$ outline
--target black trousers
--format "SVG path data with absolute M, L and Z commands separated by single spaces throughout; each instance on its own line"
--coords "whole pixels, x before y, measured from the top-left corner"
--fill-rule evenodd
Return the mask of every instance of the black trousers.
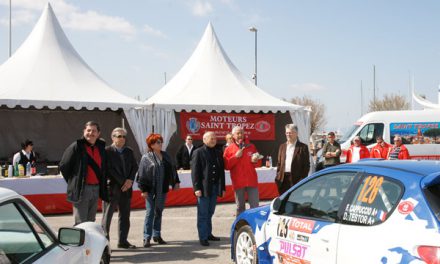
M 283 194 L 285 192 L 289 189 L 295 184 L 293 182 L 292 184 L 291 173 L 284 173 L 284 178 L 282 182 L 278 181 L 276 183 L 278 189 L 279 195 Z
M 126 243 L 129 231 L 130 225 L 130 209 L 132 193 L 132 188 L 131 188 L 125 192 L 121 192 L 121 186 L 114 184 L 109 186 L 109 202 L 104 202 L 102 207 L 103 213 L 102 221 L 101 223 L 106 234 L 107 238 L 109 238 L 109 234 L 113 213 L 117 210 L 119 211 L 118 220 L 118 231 L 119 237 L 118 244 Z

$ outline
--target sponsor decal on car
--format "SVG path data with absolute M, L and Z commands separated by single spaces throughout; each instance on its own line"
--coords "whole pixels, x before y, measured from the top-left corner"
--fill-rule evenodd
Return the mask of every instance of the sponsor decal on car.
M 315 221 L 311 220 L 302 219 L 298 218 L 291 218 L 290 224 L 289 226 L 289 230 L 297 231 L 311 234 L 315 225 Z
M 288 233 L 290 219 L 286 218 L 280 218 L 279 223 L 278 221 L 277 236 L 282 238 L 286 238 Z
M 308 246 L 288 241 L 280 241 L 279 248 L 277 252 L 278 257 L 279 261 L 281 256 L 281 260 L 280 263 L 310 263 L 310 262 L 306 260 L 307 253 L 309 248 Z
M 414 204 L 412 202 L 408 201 L 402 201 L 398 206 L 398 211 L 402 214 L 410 214 L 414 209 Z
M 297 234 L 296 236 L 296 240 L 300 242 L 303 242 L 308 243 L 309 239 L 309 236 L 304 235 L 300 234 Z
M 311 261 L 306 260 L 302 259 L 299 259 L 295 257 L 287 255 L 288 254 L 277 253 L 278 262 L 276 263 L 285 264 L 311 264 Z

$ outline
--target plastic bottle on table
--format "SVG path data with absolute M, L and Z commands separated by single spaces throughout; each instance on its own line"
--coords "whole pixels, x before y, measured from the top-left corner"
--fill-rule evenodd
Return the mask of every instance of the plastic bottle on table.
M 8 168 L 8 177 L 13 177 L 14 176 L 14 172 L 13 165 L 9 165 Z
M 30 176 L 31 174 L 31 163 L 29 162 L 27 162 L 26 167 L 26 176 Z
M 37 174 L 36 171 L 36 165 L 34 161 L 31 165 L 31 175 L 36 175 Z
M 18 173 L 19 171 L 18 176 L 24 176 L 25 174 L 25 167 L 21 164 L 19 164 L 18 167 Z
M 16 162 L 13 168 L 13 176 L 19 176 L 19 171 L 18 162 Z

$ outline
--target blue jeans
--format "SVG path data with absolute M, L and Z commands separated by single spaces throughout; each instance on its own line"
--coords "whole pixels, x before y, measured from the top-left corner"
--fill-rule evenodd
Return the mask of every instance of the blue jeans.
M 213 184 L 210 195 L 206 197 L 198 197 L 197 212 L 197 225 L 199 240 L 207 240 L 208 236 L 212 234 L 212 217 L 215 211 L 217 200 L 217 192 L 218 186 Z
M 166 196 L 166 192 L 159 195 L 155 195 L 149 192 L 146 201 L 146 214 L 144 222 L 144 240 L 149 240 L 153 237 L 157 237 L 161 236 L 161 230 L 162 212 L 164 208 L 165 204 Z

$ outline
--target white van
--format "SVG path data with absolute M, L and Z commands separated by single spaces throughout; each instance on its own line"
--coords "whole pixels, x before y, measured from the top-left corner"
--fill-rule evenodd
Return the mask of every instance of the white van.
M 411 159 L 440 159 L 440 110 L 413 110 L 411 111 L 382 111 L 369 113 L 362 116 L 344 136 L 340 141 L 342 151 L 341 162 L 345 162 L 346 157 L 346 153 L 354 137 L 359 135 L 364 145 L 371 149 L 376 143 L 376 136 L 382 135 L 384 140 L 388 143 L 393 144 L 393 139 L 395 135 L 401 136 L 404 144 L 408 148 Z

